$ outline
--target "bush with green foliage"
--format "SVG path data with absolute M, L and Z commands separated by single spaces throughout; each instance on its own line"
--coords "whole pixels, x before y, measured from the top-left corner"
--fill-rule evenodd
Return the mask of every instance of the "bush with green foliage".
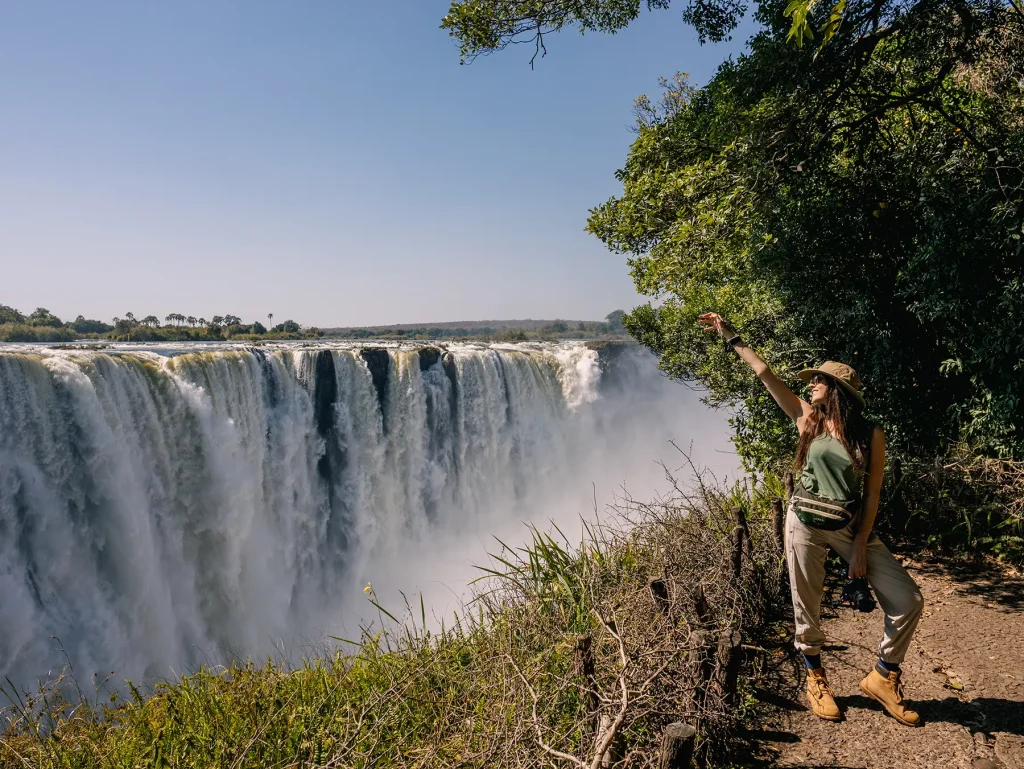
M 12 307 L 4 305 L 0 305 L 0 324 L 25 324 L 25 319 L 24 315 Z
M 37 343 L 60 342 L 69 342 L 75 340 L 76 334 L 72 329 L 64 327 L 56 327 L 45 325 L 33 325 L 22 323 L 2 323 L 0 327 L 0 342 L 33 342 Z
M 29 325 L 43 327 L 61 328 L 65 325 L 62 320 L 54 315 L 47 308 L 37 308 L 26 318 L 24 322 Z
M 745 366 L 699 327 L 698 314 L 720 311 L 783 378 L 799 389 L 795 371 L 828 358 L 851 363 L 865 381 L 870 415 L 885 426 L 891 454 L 918 465 L 967 447 L 976 458 L 1021 459 L 1024 448 L 1024 258 L 1024 6 L 999 1 L 853 0 L 822 4 L 766 0 L 755 4 L 760 29 L 744 54 L 723 64 L 708 84 L 696 89 L 683 77 L 665 81 L 662 98 L 637 100 L 637 136 L 619 176 L 623 192 L 592 211 L 587 228 L 614 250 L 627 255 L 637 289 L 653 299 L 623 318 L 629 333 L 658 353 L 666 373 L 705 386 L 709 403 L 733 407 L 737 448 L 749 468 L 778 469 L 791 458 L 797 432 Z M 527 39 L 542 47 L 545 33 L 567 26 L 615 32 L 636 18 L 642 3 L 625 0 L 515 0 L 454 0 L 444 22 L 468 59 Z M 734 28 L 744 0 L 708 0 L 683 11 L 702 36 L 713 39 Z M 993 535 L 1016 537 L 1021 521 L 1005 518 L 986 524 Z M 668 8 L 666 0 L 646 4 L 650 10 Z
M 71 325 L 77 334 L 100 334 L 109 332 L 113 330 L 113 326 L 98 320 L 87 319 L 80 314 Z M 145 323 L 147 318 L 142 321 Z M 154 321 L 156 319 L 151 317 Z

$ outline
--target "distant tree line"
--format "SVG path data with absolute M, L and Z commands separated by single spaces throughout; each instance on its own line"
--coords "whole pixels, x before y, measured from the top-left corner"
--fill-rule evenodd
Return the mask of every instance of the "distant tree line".
M 443 326 L 401 327 L 354 327 L 325 329 L 325 335 L 350 339 L 393 339 L 398 340 L 457 339 L 482 341 L 509 342 L 566 339 L 594 339 L 606 336 L 618 336 L 627 334 L 622 323 L 624 310 L 616 310 L 607 315 L 604 321 L 566 321 L 558 319 L 544 323 L 534 328 L 482 326 L 463 327 Z
M 322 336 L 320 330 L 314 327 L 304 329 L 296 321 L 289 319 L 276 325 L 272 325 L 273 313 L 268 313 L 269 328 L 258 321 L 247 324 L 234 314 L 214 315 L 210 319 L 174 313 L 165 316 L 163 325 L 156 315 L 148 315 L 140 318 L 130 311 L 122 317 L 114 317 L 112 324 L 78 315 L 74 321 L 64 321 L 45 308 L 39 308 L 27 315 L 7 305 L 0 305 L 0 341 L 71 341 L 79 337 L 104 338 L 119 341 L 160 341 L 215 340 L 258 338 L 290 339 Z

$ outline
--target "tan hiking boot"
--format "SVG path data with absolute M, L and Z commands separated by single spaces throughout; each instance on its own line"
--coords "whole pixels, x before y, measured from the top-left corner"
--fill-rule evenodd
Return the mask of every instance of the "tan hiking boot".
M 834 699 L 834 695 L 828 682 L 823 668 L 808 670 L 806 688 L 807 698 L 813 713 L 820 718 L 829 721 L 841 721 L 841 713 Z
M 860 683 L 860 688 L 863 694 L 879 702 L 891 716 L 901 723 L 908 726 L 918 726 L 922 723 L 919 714 L 907 708 L 904 702 L 901 676 L 900 672 L 887 670 L 877 665 Z

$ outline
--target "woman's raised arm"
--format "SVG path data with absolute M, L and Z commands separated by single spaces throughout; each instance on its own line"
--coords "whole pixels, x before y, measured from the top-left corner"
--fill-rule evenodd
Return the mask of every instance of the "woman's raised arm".
M 699 321 L 704 325 L 704 330 L 717 332 L 726 341 L 736 339 L 730 343 L 738 355 L 753 371 L 764 384 L 773 398 L 789 417 L 795 422 L 812 411 L 810 404 L 796 396 L 782 380 L 775 374 L 758 354 L 743 343 L 734 329 L 717 313 L 706 313 L 699 316 Z

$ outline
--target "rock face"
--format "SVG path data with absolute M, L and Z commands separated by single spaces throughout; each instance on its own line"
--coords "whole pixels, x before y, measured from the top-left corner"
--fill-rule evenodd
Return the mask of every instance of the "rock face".
M 386 348 L 365 348 L 359 351 L 371 374 L 372 380 L 378 396 L 378 401 L 383 412 L 385 404 L 385 397 L 390 364 L 390 357 Z
M 420 370 L 425 371 L 430 368 L 440 360 L 442 356 L 442 350 L 436 347 L 429 346 L 420 348 L 418 351 L 420 362 Z
M 442 357 L 442 364 L 445 372 L 451 382 L 453 389 L 453 393 L 457 394 L 457 369 L 455 359 L 453 353 L 445 351 Z
M 337 398 L 337 382 L 333 354 L 328 350 L 322 350 L 317 353 L 315 368 L 315 375 L 313 392 L 314 416 L 318 434 L 325 437 L 333 427 L 333 407 Z
M 345 499 L 339 496 L 336 486 L 332 480 L 343 472 L 347 464 L 347 457 L 344 449 L 334 437 L 335 423 L 335 407 L 338 397 L 337 378 L 334 357 L 330 350 L 322 350 L 317 353 L 314 369 L 314 384 L 312 394 L 314 410 L 314 420 L 317 432 L 324 439 L 324 450 L 317 463 L 317 472 L 324 481 L 327 489 L 330 514 L 327 524 L 327 539 L 325 546 L 333 549 L 337 553 L 345 552 L 349 546 L 347 532 L 351 523 L 351 514 Z

